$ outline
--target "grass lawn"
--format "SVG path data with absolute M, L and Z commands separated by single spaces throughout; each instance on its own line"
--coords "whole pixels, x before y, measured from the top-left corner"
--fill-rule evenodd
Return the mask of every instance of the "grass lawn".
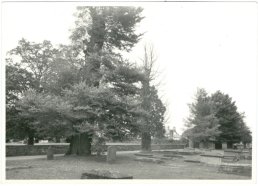
M 186 158 L 177 158 L 170 160 L 164 160 L 165 162 L 160 164 L 147 162 L 134 161 L 134 153 L 123 153 L 117 152 L 117 161 L 112 164 L 106 163 L 105 156 L 98 158 L 95 156 L 86 157 L 74 156 L 59 156 L 52 160 L 46 160 L 46 158 L 32 159 L 11 159 L 6 161 L 6 167 L 19 167 L 30 166 L 30 168 L 12 169 L 6 171 L 6 179 L 16 180 L 17 179 L 80 179 L 81 176 L 85 171 L 93 169 L 116 171 L 125 174 L 132 175 L 134 179 L 233 179 L 251 179 L 251 177 L 231 174 L 227 174 L 218 172 L 218 167 L 200 163 L 184 162 L 185 159 L 198 159 L 198 156 L 183 156 Z

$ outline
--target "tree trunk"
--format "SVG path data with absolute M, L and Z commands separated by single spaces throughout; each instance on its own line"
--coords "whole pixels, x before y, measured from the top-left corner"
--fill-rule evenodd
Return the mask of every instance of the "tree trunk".
M 245 141 L 243 144 L 244 149 L 246 149 L 247 145 L 247 143 Z
M 55 140 L 56 143 L 60 143 L 61 139 L 60 141 L 60 137 L 56 137 Z
M 91 145 L 92 139 L 90 135 L 86 133 L 81 133 L 83 134 L 79 134 L 72 136 L 68 152 L 65 154 L 69 155 L 74 154 L 84 156 L 91 155 Z
M 142 135 L 141 143 L 141 147 L 142 151 L 149 151 L 147 152 L 151 151 L 151 136 L 149 132 L 143 132 Z
M 36 142 L 34 143 L 39 143 L 39 139 L 37 138 L 36 137 L 34 141 Z
M 27 145 L 34 145 L 34 132 L 29 131 L 28 134 L 28 140 Z

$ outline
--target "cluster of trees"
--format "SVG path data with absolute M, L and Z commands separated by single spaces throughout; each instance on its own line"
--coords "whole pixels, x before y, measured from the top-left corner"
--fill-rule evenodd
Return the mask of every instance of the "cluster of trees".
M 138 136 L 142 136 L 142 148 L 150 151 L 151 136 L 164 137 L 164 114 L 166 109 L 159 97 L 156 87 L 151 85 L 154 59 L 152 50 L 145 48 L 143 66 L 137 66 L 122 57 L 121 51 L 129 51 L 139 41 L 143 34 L 137 34 L 135 30 L 136 25 L 143 19 L 141 15 L 142 9 L 133 7 L 78 7 L 76 13 L 77 19 L 70 37 L 72 45 L 61 45 L 56 49 L 49 40 L 38 43 L 30 42 L 24 39 L 20 40 L 17 47 L 10 51 L 6 63 L 6 139 L 28 139 L 28 144 L 33 144 L 35 139 L 54 138 L 58 141 L 62 138 L 66 138 L 70 143 L 69 154 L 90 155 L 92 144 L 101 144 L 107 139 L 122 140 Z
M 198 89 L 195 98 L 195 103 L 189 104 L 190 112 L 190 116 L 187 118 L 186 123 L 187 130 L 183 133 L 183 137 L 193 140 L 195 142 L 204 142 L 212 141 L 221 142 L 237 143 L 241 141 L 244 143 L 250 143 L 252 139 L 251 132 L 244 122 L 244 114 L 237 111 L 237 106 L 230 96 L 219 91 L 214 93 L 209 96 L 204 89 Z

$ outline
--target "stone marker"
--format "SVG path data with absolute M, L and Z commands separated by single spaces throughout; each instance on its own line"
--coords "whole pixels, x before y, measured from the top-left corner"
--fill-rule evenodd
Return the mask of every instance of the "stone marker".
M 200 142 L 199 144 L 199 148 L 202 149 L 204 149 L 204 142 Z
M 224 149 L 222 150 L 227 149 L 227 143 L 222 143 L 222 149 Z
M 112 146 L 109 146 L 107 150 L 107 159 L 106 159 L 108 163 L 112 163 L 116 161 L 116 148 Z
M 92 169 L 94 170 L 87 171 L 87 172 L 82 174 L 81 179 L 133 179 L 133 176 L 126 175 L 124 174 L 120 174 L 122 173 L 106 170 L 98 170 Z
M 49 146 L 49 148 L 47 150 L 47 160 L 53 160 L 54 158 L 54 152 L 51 146 Z
M 189 139 L 189 148 L 194 148 L 194 144 L 193 140 Z
M 215 149 L 215 143 L 214 142 L 210 142 L 208 143 L 209 149 Z

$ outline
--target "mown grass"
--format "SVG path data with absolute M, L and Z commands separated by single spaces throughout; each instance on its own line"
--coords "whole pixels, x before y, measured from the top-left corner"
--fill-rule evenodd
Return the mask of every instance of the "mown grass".
M 6 170 L 6 179 L 14 180 L 15 179 L 80 179 L 81 175 L 88 170 L 94 169 L 116 171 L 125 174 L 132 175 L 134 179 L 234 179 L 251 179 L 251 177 L 222 173 L 218 172 L 218 167 L 200 163 L 184 162 L 185 159 L 189 159 L 190 157 L 167 160 L 163 163 L 159 164 L 147 162 L 134 161 L 134 153 L 118 153 L 116 162 L 112 164 L 107 163 L 105 160 L 105 156 L 99 157 L 93 156 L 89 157 L 71 156 L 61 156 L 57 157 L 53 160 L 46 160 L 46 158 L 36 159 L 7 160 L 6 165 L 8 167 L 31 166 L 31 168 Z M 197 157 L 191 156 L 193 160 Z

